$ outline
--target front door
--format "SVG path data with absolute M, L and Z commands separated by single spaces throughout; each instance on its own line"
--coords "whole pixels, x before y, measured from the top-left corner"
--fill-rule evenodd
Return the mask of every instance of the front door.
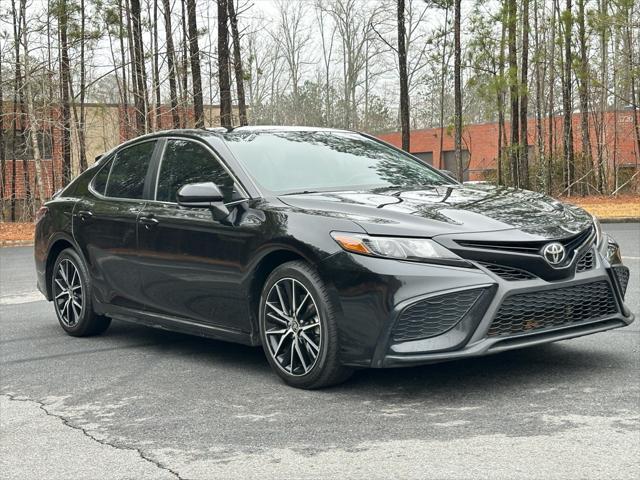
M 138 269 L 136 265 L 137 257 L 137 218 L 146 203 L 144 192 L 147 173 L 157 142 L 153 141 L 146 141 L 118 151 L 112 158 L 107 160 L 90 184 L 89 194 L 77 202 L 74 209 L 73 232 L 77 243 L 81 248 L 92 277 L 94 294 L 99 302 L 128 308 L 141 309 Z
M 176 204 L 176 193 L 181 186 L 191 183 L 214 182 L 225 193 L 225 202 L 230 203 L 238 198 L 238 185 L 209 148 L 199 142 L 180 139 L 167 140 L 164 154 L 160 164 L 155 201 L 148 202 L 138 219 L 140 270 L 146 307 L 152 312 L 231 330 L 249 332 L 250 328 L 246 299 L 241 293 L 240 285 L 245 280 L 244 265 L 248 252 L 248 245 L 254 233 L 251 227 L 238 226 L 215 220 L 210 209 L 201 208 L 183 208 Z

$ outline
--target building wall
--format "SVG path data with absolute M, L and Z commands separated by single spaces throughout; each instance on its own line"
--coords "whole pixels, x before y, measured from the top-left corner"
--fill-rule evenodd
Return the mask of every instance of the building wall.
M 125 141 L 135 137 L 134 118 L 135 110 L 131 106 L 126 110 L 119 105 L 111 104 L 86 104 L 85 140 L 87 163 L 90 167 L 95 161 L 96 157 L 110 150 Z M 62 134 L 59 108 L 54 108 L 49 113 L 46 125 L 40 127 L 51 131 L 51 157 L 42 159 L 45 190 L 48 197 L 62 187 Z M 15 161 L 15 199 L 24 199 L 28 188 L 34 194 L 35 190 L 35 165 L 32 159 Z M 12 152 L 7 151 L 2 181 L 4 185 L 3 203 L 12 196 L 11 188 L 14 165 Z M 80 173 L 78 136 L 75 129 L 71 133 L 71 151 L 72 177 Z M 205 105 L 205 127 L 215 127 L 220 125 L 220 114 L 218 105 Z M 160 110 L 160 120 L 157 130 L 173 129 L 171 110 L 163 105 Z M 193 108 L 180 108 L 179 113 L 185 127 L 194 127 Z M 4 119 L 5 135 L 11 135 L 12 121 L 12 105 L 6 105 Z M 237 110 L 233 109 L 233 121 L 237 123 Z M 18 115 L 17 129 L 23 128 Z M 152 113 L 152 125 L 157 121 Z
M 640 156 L 635 143 L 632 111 L 627 111 L 605 112 L 604 122 L 599 122 L 598 114 L 590 115 L 590 135 L 592 155 L 597 158 L 598 147 L 601 149 L 610 169 L 615 165 L 620 166 L 637 167 Z M 468 172 L 470 180 L 481 180 L 496 169 L 498 154 L 498 123 L 466 125 L 463 130 L 463 149 L 469 152 Z M 411 132 L 410 152 L 426 158 L 431 154 L 433 167 L 446 169 L 445 161 L 447 153 L 454 150 L 453 130 L 435 128 L 433 129 L 415 130 Z M 554 134 L 549 136 L 549 119 L 544 119 L 542 123 L 545 148 L 551 145 L 557 156 L 561 154 L 563 143 L 563 118 L 558 116 L 553 118 L 552 123 Z M 572 121 L 574 148 L 577 153 L 582 151 L 581 114 L 574 114 Z M 535 157 L 536 129 L 536 119 L 528 119 L 528 140 L 529 150 Z M 380 138 L 397 146 L 401 145 L 401 132 L 395 132 L 378 136 Z M 508 140 L 510 134 L 509 125 L 505 124 L 505 135 Z M 599 135 L 596 127 L 602 123 L 604 127 Z M 443 144 L 443 156 L 440 151 L 440 139 L 441 135 Z

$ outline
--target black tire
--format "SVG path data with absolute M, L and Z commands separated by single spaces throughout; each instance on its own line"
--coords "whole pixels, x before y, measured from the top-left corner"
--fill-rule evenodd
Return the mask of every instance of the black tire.
M 69 248 L 62 251 L 55 261 L 50 280 L 54 307 L 59 323 L 66 333 L 72 336 L 81 337 L 96 335 L 103 333 L 110 326 L 111 318 L 96 314 L 93 309 L 92 300 L 91 280 L 84 262 L 74 249 Z M 67 273 L 68 278 L 65 278 L 65 270 Z M 71 285 L 80 285 L 67 288 Z
M 273 370 L 288 384 L 294 387 L 306 389 L 315 389 L 337 384 L 343 382 L 351 376 L 353 370 L 342 365 L 339 360 L 339 340 L 335 314 L 336 310 L 326 286 L 315 269 L 303 261 L 292 261 L 281 265 L 272 272 L 265 282 L 260 300 L 259 313 L 260 334 L 265 354 Z M 302 297 L 311 294 L 304 307 L 308 313 L 301 312 L 299 327 L 296 313 L 289 317 L 289 327 L 283 323 L 281 328 L 290 332 L 290 336 L 281 342 L 292 342 L 288 350 L 292 356 L 289 368 L 276 358 L 279 351 L 275 343 L 282 343 L 267 337 L 267 326 L 271 326 L 270 330 L 274 331 L 273 325 L 275 325 L 272 308 L 267 305 L 267 301 L 276 284 L 285 286 L 284 282 L 295 283 L 302 292 Z M 314 352 L 301 335 L 312 331 L 319 350 L 312 365 L 305 364 L 303 369 L 304 356 L 310 364 L 310 354 Z M 299 358 L 297 368 L 302 372 L 295 375 L 294 364 L 294 357 Z M 298 343 L 299 350 L 294 350 L 294 341 Z M 291 297 L 290 290 L 283 295 Z M 280 357 L 285 357 L 289 353 L 283 353 Z M 298 297 L 299 304 L 305 303 Z M 305 315 L 312 318 L 301 319 Z M 312 323 L 320 325 L 314 328 Z M 267 318 L 269 311 L 273 314 Z M 295 322 L 295 333 L 292 329 Z M 303 327 L 312 329 L 305 331 Z M 296 309 L 292 308 L 289 313 Z M 306 351 L 302 347 L 306 346 Z

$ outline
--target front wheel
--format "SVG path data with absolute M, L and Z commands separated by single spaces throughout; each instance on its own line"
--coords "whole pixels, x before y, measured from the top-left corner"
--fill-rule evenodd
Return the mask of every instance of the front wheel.
M 342 382 L 350 376 L 351 370 L 341 365 L 338 358 L 339 354 L 338 335 L 334 309 L 326 287 L 316 271 L 306 263 L 299 261 L 286 263 L 276 268 L 269 277 L 264 286 L 260 303 L 260 331 L 264 350 L 268 360 L 272 367 L 285 382 L 294 387 L 309 389 L 324 387 Z

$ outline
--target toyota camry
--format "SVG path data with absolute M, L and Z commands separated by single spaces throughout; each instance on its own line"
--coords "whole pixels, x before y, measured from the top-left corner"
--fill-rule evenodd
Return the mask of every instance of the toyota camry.
M 462 184 L 408 154 L 369 135 L 344 130 L 288 127 L 245 127 L 233 129 L 183 130 L 160 132 L 131 140 L 108 152 L 40 209 L 36 229 L 35 257 L 39 290 L 52 302 L 62 330 L 75 337 L 101 334 L 114 319 L 261 347 L 274 371 L 290 385 L 302 388 L 318 388 L 344 381 L 354 369 L 417 365 L 488 354 L 595 333 L 628 325 L 634 317 L 623 302 L 629 275 L 616 242 L 601 231 L 598 221 L 580 208 L 564 204 L 542 194 L 479 183 Z

